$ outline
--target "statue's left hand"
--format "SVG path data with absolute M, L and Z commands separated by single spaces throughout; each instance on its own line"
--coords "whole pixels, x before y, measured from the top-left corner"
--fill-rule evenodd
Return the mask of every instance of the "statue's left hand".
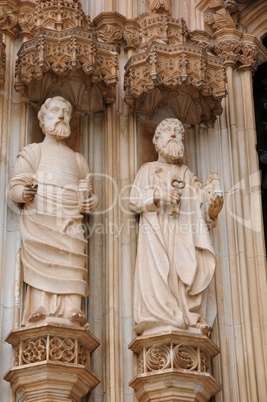
M 99 204 L 99 201 L 97 196 L 95 195 L 93 195 L 88 198 L 84 199 L 81 203 L 81 213 L 85 213 L 86 214 L 92 212 L 96 209 Z
M 209 217 L 212 219 L 216 218 L 220 212 L 223 206 L 224 201 L 222 193 L 214 193 L 210 201 L 209 210 L 208 209 Z

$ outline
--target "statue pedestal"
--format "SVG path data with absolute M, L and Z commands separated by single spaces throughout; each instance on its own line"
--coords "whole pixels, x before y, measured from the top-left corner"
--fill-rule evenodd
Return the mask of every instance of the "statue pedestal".
M 46 402 L 79 401 L 84 395 L 95 387 L 100 381 L 98 377 L 90 370 L 90 355 L 99 345 L 99 341 L 91 334 L 87 328 L 81 327 L 67 327 L 62 325 L 46 324 L 33 327 L 26 327 L 14 330 L 8 335 L 6 341 L 13 346 L 15 359 L 14 366 L 7 373 L 3 379 L 10 382 L 13 388 L 19 395 L 21 401 L 39 401 Z
M 135 338 L 133 342 L 129 345 L 129 349 L 138 355 L 138 374 L 129 384 L 135 391 L 138 399 L 143 402 L 156 401 L 154 402 L 167 401 L 172 401 L 203 402 L 207 401 L 221 390 L 221 386 L 214 378 L 211 374 L 211 361 L 219 352 L 218 347 L 208 338 L 204 335 L 200 335 L 187 332 L 170 331 L 159 334 L 142 336 Z

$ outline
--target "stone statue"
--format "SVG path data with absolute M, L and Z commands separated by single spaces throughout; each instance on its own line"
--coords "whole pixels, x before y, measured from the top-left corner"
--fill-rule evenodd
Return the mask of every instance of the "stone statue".
M 32 325 L 36 322 L 59 322 L 63 324 L 71 324 L 83 325 L 87 322 L 81 304 L 81 299 L 87 296 L 86 267 L 87 255 L 83 252 L 87 243 L 84 237 L 84 233 L 81 227 L 82 215 L 92 212 L 98 205 L 98 197 L 93 194 L 92 181 L 87 162 L 82 155 L 71 150 L 66 144 L 65 140 L 70 136 L 71 132 L 69 123 L 72 111 L 71 104 L 62 97 L 57 96 L 46 100 L 38 114 L 40 125 L 45 136 L 44 142 L 38 144 L 34 143 L 24 147 L 18 155 L 15 165 L 14 174 L 9 184 L 9 198 L 14 201 L 23 204 L 20 222 L 20 227 L 22 243 L 21 252 L 24 280 L 27 285 L 26 301 L 22 325 Z
M 215 290 L 211 283 L 213 278 L 215 267 L 215 257 L 207 225 L 211 227 L 215 226 L 218 214 L 223 207 L 223 198 L 219 183 L 218 175 L 213 172 L 204 188 L 197 178 L 182 161 L 184 154 L 184 129 L 182 123 L 176 119 L 169 118 L 162 121 L 156 129 L 153 141 L 159 156 L 157 161 L 144 164 L 139 171 L 133 185 L 130 198 L 130 208 L 140 214 L 139 236 L 135 277 L 134 302 L 134 316 L 136 324 L 135 329 L 137 333 L 145 335 L 173 329 L 189 330 L 196 333 L 209 333 L 216 315 L 216 309 Z
M 171 15 L 171 7 L 170 0 L 151 0 L 150 3 L 150 10 L 151 14 L 161 13 L 169 15 Z

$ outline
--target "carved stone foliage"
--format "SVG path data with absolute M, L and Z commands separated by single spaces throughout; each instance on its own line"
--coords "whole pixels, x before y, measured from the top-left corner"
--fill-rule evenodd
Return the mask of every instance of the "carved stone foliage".
M 235 0 L 226 0 L 228 1 L 220 0 L 211 0 L 209 4 L 208 11 L 205 16 L 204 21 L 208 27 L 214 32 L 220 29 L 227 28 L 236 28 L 238 23 L 240 14 L 238 5 Z
M 152 401 L 153 397 L 157 396 L 159 401 L 172 400 L 180 400 L 186 389 L 190 401 L 206 400 L 221 390 L 220 386 L 211 374 L 211 360 L 218 354 L 219 350 L 208 338 L 201 335 L 194 335 L 189 333 L 177 332 L 172 331 L 161 335 L 147 336 L 137 337 L 128 347 L 137 354 L 138 364 L 138 371 L 137 375 L 129 385 L 135 389 L 137 397 L 141 400 L 145 396 L 147 401 Z M 195 399 L 195 383 L 198 382 L 199 388 L 198 398 L 202 394 L 202 399 Z M 168 396 L 176 397 L 177 399 L 168 399 Z M 168 387 L 165 386 L 168 381 Z
M 16 26 L 18 21 L 18 17 L 16 4 L 12 4 L 15 2 L 10 2 L 10 6 L 9 3 L 2 5 L 0 2 L 0 26 L 2 30 L 6 30 L 8 32 L 12 35 L 15 35 L 16 31 Z
M 171 14 L 171 5 L 170 0 L 151 0 L 150 3 L 149 7 L 152 14 L 159 13 L 164 13 L 168 15 Z
M 47 400 L 54 400 L 53 397 L 64 398 L 70 398 L 74 400 L 79 400 L 86 393 L 93 388 L 99 383 L 99 379 L 90 369 L 90 355 L 99 345 L 99 341 L 91 334 L 87 328 L 72 328 L 64 326 L 59 327 L 55 325 L 50 324 L 29 328 L 22 328 L 11 332 L 7 339 L 8 343 L 12 344 L 14 351 L 14 367 L 9 370 L 5 377 L 7 381 L 11 382 L 22 401 L 30 399 L 37 400 L 41 394 Z M 67 380 L 71 374 L 73 381 Z
M 18 22 L 21 32 L 18 34 L 23 37 L 25 36 L 27 40 L 33 38 L 35 29 L 36 29 L 36 23 L 35 4 L 33 3 L 32 2 L 31 7 L 28 5 L 24 6 L 23 3 L 20 8 L 18 18 Z
M 112 43 L 117 46 L 117 50 L 119 53 L 123 38 L 126 43 L 126 51 L 130 49 L 137 50 L 139 46 L 140 41 L 139 28 L 139 23 L 135 20 L 128 20 L 123 16 L 115 12 L 102 13 L 94 19 L 94 23 L 96 28 L 95 32 L 99 41 L 107 43 Z
M 244 43 L 233 40 L 229 41 L 225 40 L 215 44 L 214 49 L 214 53 L 221 57 L 224 61 L 225 64 L 241 67 L 249 67 L 255 70 L 257 69 L 259 52 L 258 48 L 254 45 L 250 43 L 242 42 Z
M 234 29 L 225 29 L 213 35 L 208 34 L 207 32 L 195 31 L 191 33 L 193 43 L 206 49 L 209 53 L 220 57 L 224 62 L 224 66 L 230 65 L 235 68 L 248 67 L 255 71 L 257 69 L 259 57 L 259 49 L 254 42 L 254 38 L 243 34 L 239 31 Z
M 0 33 L 0 84 L 1 86 L 4 82 L 5 77 L 6 59 L 5 44 L 3 43 L 3 39 L 1 31 Z
M 43 1 L 37 0 L 36 12 L 37 30 L 34 38 L 24 43 L 19 50 L 16 65 L 16 72 L 17 82 L 15 86 L 16 90 L 21 92 L 31 100 L 31 96 L 38 97 L 35 93 L 48 92 L 43 90 L 43 77 L 49 74 L 53 82 L 63 86 L 66 78 L 75 75 L 80 77 L 83 87 L 73 102 L 75 106 L 81 105 L 81 93 L 90 92 L 94 86 L 98 86 L 106 103 L 112 103 L 115 99 L 115 90 L 117 79 L 118 60 L 115 45 L 98 41 L 95 34 L 90 28 L 89 18 L 83 13 L 80 1 L 58 0 Z M 69 93 L 64 94 L 70 99 L 76 91 L 70 88 Z M 38 99 L 41 103 L 44 99 Z

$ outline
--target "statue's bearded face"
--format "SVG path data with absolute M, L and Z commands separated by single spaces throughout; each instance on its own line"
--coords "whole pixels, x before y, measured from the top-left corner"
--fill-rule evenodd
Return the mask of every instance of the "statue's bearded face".
M 155 144 L 157 152 L 168 159 L 175 160 L 183 159 L 184 153 L 183 134 L 179 126 L 175 124 L 168 124 L 162 127 L 160 131 L 160 134 Z
M 45 134 L 57 139 L 62 139 L 70 137 L 71 131 L 70 126 L 69 121 L 70 123 L 71 112 L 66 102 L 56 99 L 58 100 L 52 100 L 48 107 L 47 111 L 45 115 L 43 115 L 43 120 L 44 130 Z

